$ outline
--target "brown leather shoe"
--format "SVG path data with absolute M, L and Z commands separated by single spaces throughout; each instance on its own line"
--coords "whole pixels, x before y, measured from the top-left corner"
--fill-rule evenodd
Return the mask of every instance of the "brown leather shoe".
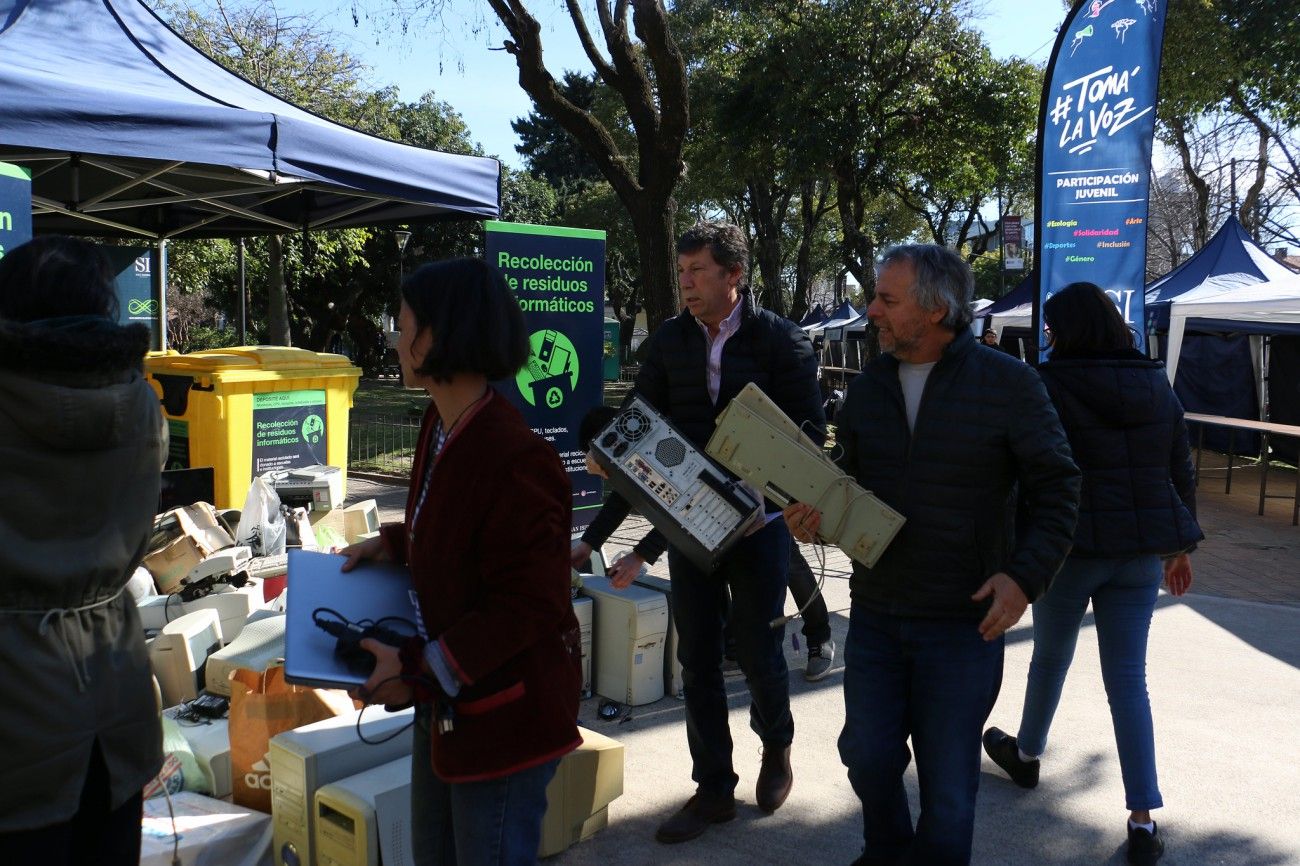
M 683 842 L 697 837 L 704 833 L 710 825 L 728 822 L 735 818 L 736 812 L 734 794 L 723 795 L 699 791 L 688 800 L 684 807 L 661 824 L 655 835 L 657 841 L 667 844 Z
M 786 800 L 792 788 L 793 780 L 790 758 L 791 746 L 787 745 L 782 747 L 764 747 L 763 757 L 756 787 L 756 799 L 758 807 L 764 812 L 771 813 L 777 810 Z

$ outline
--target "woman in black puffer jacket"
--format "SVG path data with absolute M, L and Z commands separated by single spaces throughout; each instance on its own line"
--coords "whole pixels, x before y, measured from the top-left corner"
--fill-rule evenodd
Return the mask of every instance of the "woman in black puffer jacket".
M 985 750 L 1023 788 L 1038 784 L 1039 760 L 1074 652 L 1081 620 L 1090 600 L 1093 606 L 1104 682 L 1110 705 L 1129 811 L 1127 860 L 1137 864 L 1155 863 L 1164 851 L 1149 810 L 1162 806 L 1156 775 L 1153 725 L 1145 677 L 1146 646 L 1150 624 L 1162 577 L 1172 595 L 1184 593 L 1192 581 L 1189 553 L 1203 536 L 1195 520 L 1194 477 L 1183 411 L 1168 382 L 1164 366 L 1136 351 L 1134 336 L 1107 295 L 1093 283 L 1073 283 L 1047 299 L 1042 311 L 1051 336 L 1052 356 L 1038 369 L 1061 419 L 1084 479 L 1072 552 L 1046 594 L 1034 606 L 1034 649 L 1021 724 L 1017 738 L 991 727 L 984 736 Z

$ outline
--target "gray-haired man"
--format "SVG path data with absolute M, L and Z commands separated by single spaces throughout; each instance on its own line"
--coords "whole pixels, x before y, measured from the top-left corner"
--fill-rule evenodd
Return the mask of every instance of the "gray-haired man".
M 1004 632 L 1021 618 L 1028 602 L 1040 596 L 1068 553 L 1077 511 L 1079 477 L 1058 417 L 1035 371 L 1003 353 L 983 351 L 969 329 L 973 280 L 968 265 L 952 251 L 934 245 L 908 245 L 887 250 L 878 269 L 876 294 L 867 311 L 885 353 L 851 383 L 836 426 L 843 470 L 907 517 L 907 523 L 872 570 L 854 563 L 850 628 L 844 652 L 846 720 L 838 748 L 863 807 L 865 849 L 857 864 L 969 864 L 981 757 L 980 731 L 1001 680 Z M 909 735 L 918 767 L 921 813 L 914 829 L 902 780 L 909 759 Z M 821 520 L 809 506 L 795 503 L 785 513 L 796 539 L 808 540 Z M 1011 501 L 1017 486 L 1025 518 L 1010 532 Z

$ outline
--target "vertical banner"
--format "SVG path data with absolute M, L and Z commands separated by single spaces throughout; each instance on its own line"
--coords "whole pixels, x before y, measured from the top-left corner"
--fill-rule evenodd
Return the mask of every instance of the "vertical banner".
M 1003 217 L 1002 224 L 1002 236 L 1004 269 L 1009 271 L 1014 270 L 1024 270 L 1023 239 L 1021 217 L 1017 215 L 1008 215 Z
M 152 337 L 150 346 L 158 346 L 160 339 L 160 302 L 154 295 L 154 282 L 152 278 L 152 250 L 146 247 L 131 247 L 103 246 L 102 250 L 108 259 L 115 275 L 115 285 L 119 308 L 118 320 L 120 324 L 139 322 L 149 326 Z
M 1146 234 L 1152 141 L 1167 0 L 1090 0 L 1074 7 L 1060 30 L 1047 71 L 1040 110 L 1038 144 L 1036 263 L 1041 279 L 1033 314 L 1040 345 L 1045 346 L 1041 306 L 1050 295 L 1071 282 L 1088 281 L 1097 284 L 1111 297 L 1136 334 L 1140 350 L 1145 351 L 1144 302 Z
M 30 169 L 6 163 L 0 162 L 0 257 L 13 248 L 32 238 L 31 175 Z
M 517 297 L 529 327 L 531 352 L 528 362 L 513 381 L 494 383 L 521 411 L 532 429 L 555 447 L 569 475 L 573 490 L 573 530 L 585 528 L 601 504 L 602 482 L 585 471 L 585 454 L 579 447 L 578 430 L 581 419 L 591 409 L 601 404 L 603 387 L 605 231 L 487 221 L 486 226 L 486 261 L 498 268 Z

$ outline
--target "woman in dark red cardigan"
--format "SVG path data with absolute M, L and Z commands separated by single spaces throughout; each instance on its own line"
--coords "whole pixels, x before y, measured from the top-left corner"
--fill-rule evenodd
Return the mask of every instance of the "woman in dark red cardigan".
M 377 658 L 375 672 L 356 695 L 367 702 L 418 706 L 412 769 L 413 849 L 419 864 L 519 864 L 536 862 L 547 789 L 560 758 L 581 742 L 576 725 L 580 684 L 580 638 L 570 599 L 570 484 L 555 451 L 528 428 L 519 412 L 488 383 L 513 376 L 529 357 L 528 340 L 522 313 L 500 274 L 480 259 L 462 259 L 423 266 L 403 283 L 398 353 L 406 386 L 424 388 L 431 396 L 414 462 L 404 523 L 384 525 L 379 537 L 348 548 L 349 565 L 366 558 L 408 563 L 419 598 L 425 639 L 414 639 L 399 650 L 369 640 L 364 644 Z

